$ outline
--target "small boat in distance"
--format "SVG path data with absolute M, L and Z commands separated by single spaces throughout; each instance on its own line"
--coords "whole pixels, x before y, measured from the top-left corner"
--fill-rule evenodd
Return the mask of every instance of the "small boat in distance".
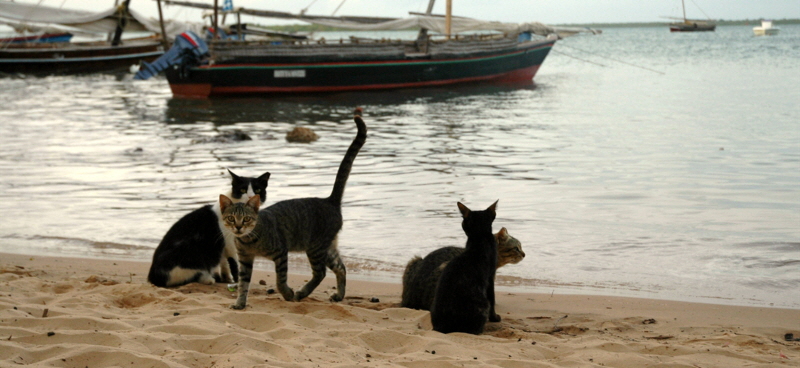
M 427 13 L 404 18 L 331 17 L 238 8 L 230 12 L 276 18 L 295 19 L 314 24 L 365 31 L 420 29 L 417 38 L 406 40 L 356 37 L 340 38 L 242 40 L 238 37 L 225 39 L 215 37 L 207 44 L 196 34 L 187 32 L 176 38 L 175 46 L 153 64 L 144 63 L 135 78 L 146 79 L 164 71 L 174 96 L 202 98 L 229 95 L 321 93 L 441 86 L 462 83 L 488 82 L 503 83 L 530 83 L 559 37 L 581 32 L 596 33 L 589 29 L 557 28 L 538 23 L 512 24 L 452 16 L 449 12 L 443 16 L 430 14 L 434 0 L 430 1 Z M 203 7 L 207 5 L 177 1 L 164 1 L 168 4 Z M 242 25 L 233 25 L 225 32 L 216 24 L 220 34 L 243 29 Z M 484 34 L 464 34 L 458 32 L 478 30 L 488 32 Z M 429 36 L 428 30 L 438 34 Z
M 781 29 L 778 27 L 774 27 L 771 20 L 762 20 L 762 25 L 759 27 L 754 27 L 753 30 L 755 36 L 760 36 L 777 35 Z
M 676 22 L 670 23 L 670 32 L 688 32 L 711 31 L 715 31 L 716 25 L 715 21 L 710 19 L 706 20 L 694 20 L 686 18 L 685 1 L 683 0 L 682 1 L 683 18 L 673 18 L 676 19 L 683 20 L 680 22 Z

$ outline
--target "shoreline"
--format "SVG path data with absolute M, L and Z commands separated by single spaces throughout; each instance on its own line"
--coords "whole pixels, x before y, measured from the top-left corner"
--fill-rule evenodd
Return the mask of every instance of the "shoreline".
M 744 298 L 738 299 L 722 296 L 686 295 L 670 289 L 649 291 L 641 288 L 626 287 L 621 284 L 594 285 L 569 283 L 560 283 L 544 280 L 531 279 L 510 275 L 503 275 L 502 270 L 498 272 L 495 284 L 496 290 L 513 293 L 579 295 L 599 297 L 614 297 L 717 305 L 764 308 L 772 308 L 800 310 L 800 306 L 795 307 L 776 304 L 765 300 Z M 371 260 L 345 261 L 348 271 L 348 281 L 353 280 L 401 285 L 404 265 L 390 264 L 385 268 L 370 268 L 366 266 Z M 23 257 L 42 257 L 86 259 L 100 261 L 145 263 L 148 268 L 151 260 L 133 256 L 115 256 L 114 254 L 90 255 L 84 257 L 72 254 L 47 255 L 26 253 L 10 253 L 6 251 L 0 251 L 0 255 L 11 255 Z M 289 276 L 310 278 L 310 266 L 303 254 L 291 254 L 289 260 Z M 272 275 L 274 270 L 272 261 L 259 257 L 254 266 L 256 270 Z M 306 274 L 296 271 L 308 271 Z
M 260 366 L 271 367 L 362 366 L 421 367 L 451 367 L 474 363 L 483 366 L 516 367 L 605 366 L 616 367 L 668 366 L 673 367 L 792 366 L 800 360 L 800 342 L 783 341 L 788 332 L 800 337 L 800 310 L 765 307 L 734 306 L 610 296 L 497 292 L 497 310 L 504 321 L 487 324 L 486 332 L 479 336 L 458 333 L 445 335 L 431 330 L 429 312 L 399 308 L 401 285 L 349 279 L 346 299 L 339 304 L 326 301 L 336 279 L 330 274 L 310 297 L 300 302 L 286 302 L 278 295 L 265 292 L 273 287 L 274 273 L 255 269 L 248 307 L 242 312 L 227 308 L 235 300 L 224 284 L 206 285 L 192 284 L 170 289 L 158 288 L 146 283 L 148 262 L 0 254 L 0 355 L 2 364 L 33 364 L 37 366 L 92 367 L 105 366 L 208 367 Z M 290 274 L 290 286 L 298 288 L 308 277 Z

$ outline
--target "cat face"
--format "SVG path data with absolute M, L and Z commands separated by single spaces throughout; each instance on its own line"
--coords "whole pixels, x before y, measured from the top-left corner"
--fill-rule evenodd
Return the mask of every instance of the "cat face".
M 220 207 L 224 226 L 230 231 L 237 236 L 244 236 L 250 233 L 256 227 L 258 220 L 258 212 L 260 205 L 260 196 L 252 196 L 247 202 L 234 203 L 231 199 L 224 195 L 220 195 Z
M 498 268 L 508 264 L 516 264 L 524 259 L 525 255 L 521 247 L 521 243 L 515 238 L 509 235 L 506 228 L 502 228 L 495 236 L 498 246 L 498 260 L 497 258 Z
M 266 191 L 268 184 L 268 180 L 270 176 L 270 172 L 267 172 L 257 178 L 241 177 L 235 174 L 229 169 L 228 170 L 232 179 L 232 191 L 231 193 L 234 199 L 241 201 L 247 200 L 251 197 L 258 195 L 260 199 L 261 204 L 266 201 Z

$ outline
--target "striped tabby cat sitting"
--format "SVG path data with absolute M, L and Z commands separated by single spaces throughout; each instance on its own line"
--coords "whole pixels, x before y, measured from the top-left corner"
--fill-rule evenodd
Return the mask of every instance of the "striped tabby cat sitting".
M 429 310 L 433 302 L 436 286 L 443 270 L 448 262 L 464 252 L 465 248 L 449 246 L 438 249 L 430 253 L 423 258 L 416 256 L 407 264 L 402 280 L 403 288 L 401 306 L 407 308 Z M 497 269 L 507 264 L 518 264 L 525 256 L 520 241 L 509 235 L 505 227 L 494 235 L 497 242 Z

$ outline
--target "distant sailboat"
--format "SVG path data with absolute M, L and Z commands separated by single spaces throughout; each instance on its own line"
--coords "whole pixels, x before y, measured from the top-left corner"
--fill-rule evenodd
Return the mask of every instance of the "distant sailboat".
M 683 0 L 682 1 L 683 18 L 674 18 L 677 19 L 682 19 L 682 22 L 678 22 L 670 23 L 670 32 L 687 32 L 710 31 L 714 31 L 716 27 L 716 23 L 712 19 L 704 20 L 694 20 L 686 18 L 685 1 Z

